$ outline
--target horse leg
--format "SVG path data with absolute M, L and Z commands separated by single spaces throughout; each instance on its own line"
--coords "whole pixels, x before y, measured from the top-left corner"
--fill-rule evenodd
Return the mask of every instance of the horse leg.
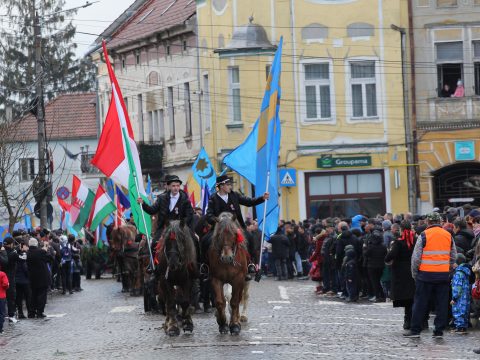
M 223 286 L 224 296 L 226 304 L 226 310 L 227 308 L 231 317 L 232 314 L 231 304 L 232 292 L 232 286 L 229 284 L 224 284 Z
M 161 289 L 164 291 L 166 312 L 167 314 L 165 322 L 165 330 L 167 335 L 172 336 L 177 336 L 180 334 L 180 330 L 178 326 L 177 319 L 177 313 L 175 297 L 174 291 L 173 287 L 168 284 L 164 284 Z
M 249 286 L 250 282 L 246 282 L 243 291 L 242 298 L 241 302 L 242 308 L 240 319 L 241 322 L 248 322 L 248 318 L 247 314 L 249 297 Z
M 232 298 L 230 303 L 231 307 L 230 330 L 231 335 L 239 335 L 241 330 L 239 307 L 242 296 L 244 285 L 243 281 L 237 280 L 232 283 Z
M 212 284 L 212 289 L 215 295 L 215 299 L 216 315 L 217 323 L 219 326 L 219 332 L 222 334 L 227 334 L 229 330 L 225 313 L 225 299 L 223 289 L 223 283 L 218 279 L 212 278 L 211 282 Z
M 184 297 L 181 304 L 182 312 L 182 327 L 184 332 L 188 332 L 192 333 L 193 331 L 194 326 L 193 324 L 192 315 L 194 311 L 194 307 L 192 307 L 190 302 L 189 300 L 190 294 L 188 297 Z

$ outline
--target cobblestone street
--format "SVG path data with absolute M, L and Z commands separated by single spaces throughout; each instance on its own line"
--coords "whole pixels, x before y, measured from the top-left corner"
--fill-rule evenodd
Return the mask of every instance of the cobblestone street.
M 131 297 L 120 293 L 120 284 L 110 279 L 83 281 L 83 292 L 68 296 L 51 295 L 46 310 L 47 320 L 24 320 L 14 325 L 5 323 L 5 333 L 0 339 L 0 358 L 5 359 L 168 359 L 311 359 L 315 358 L 346 359 L 397 358 L 404 359 L 478 359 L 471 349 L 480 346 L 478 331 L 471 331 L 466 337 L 447 333 L 443 339 L 435 340 L 431 338 L 431 331 L 423 333 L 420 340 L 402 338 L 402 311 L 392 308 L 391 303 L 375 304 L 349 304 L 313 295 L 314 284 L 310 281 L 276 282 L 270 279 L 264 279 L 259 283 L 252 283 L 249 322 L 243 326 L 241 336 L 219 335 L 213 314 L 198 314 L 194 316 L 195 328 L 193 335 L 181 335 L 177 338 L 167 338 L 162 329 L 163 316 L 143 313 L 142 297 Z

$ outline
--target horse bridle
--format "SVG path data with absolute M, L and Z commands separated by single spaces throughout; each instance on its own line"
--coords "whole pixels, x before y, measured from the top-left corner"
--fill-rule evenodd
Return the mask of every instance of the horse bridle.
M 170 269 L 169 259 L 168 254 L 177 254 L 178 256 L 180 269 L 181 268 L 185 267 L 184 266 L 182 259 L 178 250 L 171 249 L 167 252 L 166 246 L 166 242 L 165 243 L 163 247 L 163 250 L 167 264 L 167 267 L 165 275 L 165 279 L 168 279 L 168 277 Z M 167 241 L 171 241 L 169 238 Z
M 232 265 L 235 266 L 240 266 L 240 262 L 239 264 L 236 260 L 236 257 L 238 245 L 237 246 L 236 242 L 232 248 L 233 256 Z M 214 241 L 213 246 L 218 253 L 219 257 L 220 259 L 221 257 L 221 253 L 222 249 L 217 247 Z

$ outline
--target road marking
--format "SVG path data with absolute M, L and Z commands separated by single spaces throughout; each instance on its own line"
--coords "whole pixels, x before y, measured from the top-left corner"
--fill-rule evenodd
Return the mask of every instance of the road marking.
M 136 309 L 136 306 L 117 306 L 119 307 L 115 307 L 108 313 L 129 313 Z
M 248 329 L 248 331 L 258 331 L 258 329 L 256 328 L 252 328 Z
M 288 300 L 289 298 L 289 296 L 288 296 L 286 287 L 282 286 L 278 286 L 278 287 L 280 294 L 280 298 L 283 300 Z
M 262 354 L 265 352 L 263 351 L 253 351 L 250 353 L 255 354 Z
M 290 304 L 291 302 L 287 300 L 271 300 L 273 301 L 268 301 L 269 304 Z
M 275 306 L 274 305 L 273 310 L 278 310 L 282 309 L 282 306 Z
M 51 314 L 47 315 L 47 318 L 61 318 L 65 316 L 66 315 L 68 314 L 64 313 L 61 313 L 63 314 Z

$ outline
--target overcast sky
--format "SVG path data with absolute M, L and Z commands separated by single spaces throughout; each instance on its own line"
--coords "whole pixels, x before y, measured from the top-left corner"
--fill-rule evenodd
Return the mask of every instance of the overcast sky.
M 98 0 L 100 1 L 83 9 L 79 9 L 75 17 L 74 26 L 75 24 L 78 32 L 84 32 L 96 34 L 99 34 L 132 4 L 135 0 Z M 77 52 L 77 56 L 82 56 L 88 49 L 90 44 L 94 42 L 96 36 L 81 34 L 76 33 L 75 41 L 78 45 Z M 85 4 L 87 0 L 67 0 L 64 9 L 68 9 Z M 96 0 L 88 0 L 92 2 Z

